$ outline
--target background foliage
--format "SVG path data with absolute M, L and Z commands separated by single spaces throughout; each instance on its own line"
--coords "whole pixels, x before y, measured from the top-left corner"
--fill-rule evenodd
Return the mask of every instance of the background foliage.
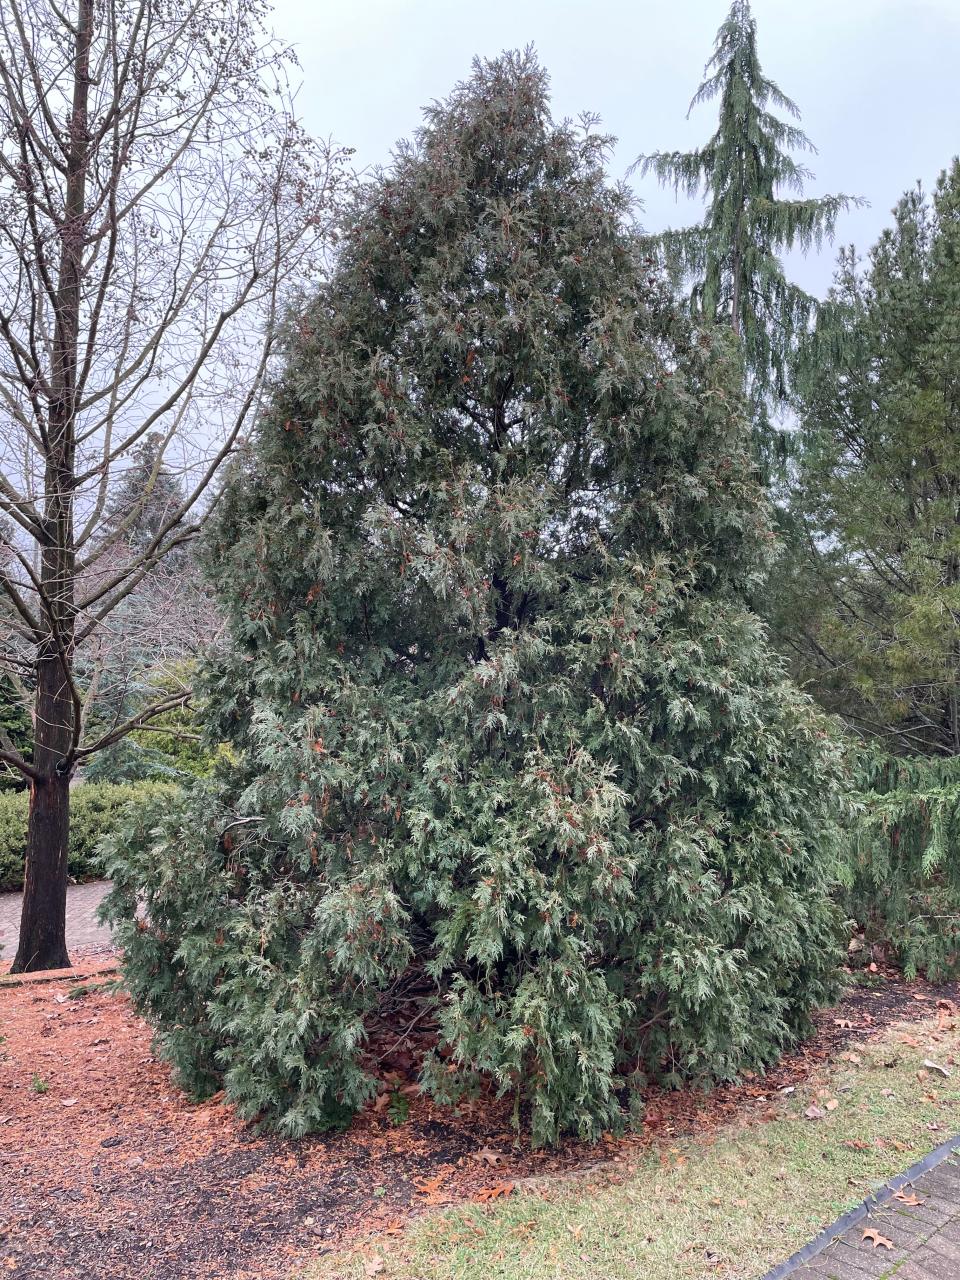
M 784 572 L 778 576 L 777 628 L 797 678 L 846 723 L 853 739 L 867 744 L 859 762 L 860 817 L 851 834 L 849 913 L 876 939 L 887 939 L 908 968 L 940 974 L 958 965 L 957 922 L 960 905 L 960 829 L 957 818 L 960 747 L 960 164 L 955 160 L 939 179 L 931 198 L 918 189 L 906 194 L 893 212 L 893 223 L 862 263 L 852 249 L 842 252 L 830 307 L 803 349 L 797 378 L 800 437 L 793 480 Z
M 100 841 L 114 831 L 128 806 L 137 807 L 149 800 L 160 799 L 167 804 L 175 793 L 175 788 L 155 783 L 114 785 L 105 784 L 85 784 L 74 789 L 70 836 L 69 874 L 74 882 L 102 878 L 103 868 L 97 853 Z M 0 892 L 22 890 L 29 796 L 25 792 L 0 793 Z
M 850 856 L 844 878 L 847 890 L 844 901 L 848 914 L 864 927 L 868 940 L 890 944 L 910 976 L 922 971 L 934 980 L 957 972 L 960 949 L 960 757 L 932 759 L 863 752 L 859 764 L 859 816 L 850 833 Z
M 688 289 L 691 309 L 703 322 L 729 326 L 737 336 L 746 371 L 758 458 L 769 475 L 782 460 L 788 436 L 775 429 L 773 418 L 788 402 L 796 351 L 817 312 L 817 300 L 786 278 L 780 254 L 797 247 L 805 251 L 832 239 L 840 213 L 860 200 L 841 195 L 806 197 L 803 188 L 814 175 L 791 154 L 816 150 L 797 122 L 800 109 L 764 72 L 759 59 L 756 23 L 747 0 L 735 0 L 717 34 L 714 51 L 689 108 L 718 99 L 717 129 L 703 146 L 691 152 L 659 153 L 640 158 L 639 167 L 689 197 L 703 197 L 706 206 L 702 222 L 692 227 L 661 233 L 654 241 L 681 289 Z

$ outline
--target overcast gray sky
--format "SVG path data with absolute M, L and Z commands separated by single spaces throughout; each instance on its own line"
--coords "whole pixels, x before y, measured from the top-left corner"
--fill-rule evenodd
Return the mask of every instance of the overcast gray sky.
M 471 0 L 276 0 L 273 24 L 278 36 L 296 46 L 302 66 L 298 109 L 310 130 L 356 148 L 359 165 L 387 162 L 393 143 L 416 128 L 423 104 L 440 97 L 469 72 L 470 59 L 533 43 L 551 75 L 555 115 L 594 111 L 620 140 L 611 171 L 619 178 L 639 152 L 696 146 L 711 133 L 716 116 L 710 103 L 684 118 L 729 0 Z M 960 147 L 960 0 L 754 0 L 763 68 L 801 108 L 803 125 L 819 152 L 807 162 L 816 175 L 808 194 L 844 192 L 867 197 L 872 207 L 851 212 L 841 222 L 837 239 L 866 249 L 889 219 L 889 211 L 903 190 L 920 178 L 928 187 Z M 642 223 L 652 231 L 696 217 L 696 208 L 658 189 L 653 179 L 636 179 L 633 184 L 644 204 Z M 820 256 L 791 262 L 791 274 L 808 289 L 822 294 L 830 282 L 835 250 L 827 247 Z

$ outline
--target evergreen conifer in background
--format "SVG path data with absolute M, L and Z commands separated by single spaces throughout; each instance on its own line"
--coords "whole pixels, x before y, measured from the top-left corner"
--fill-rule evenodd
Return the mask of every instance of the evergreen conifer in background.
M 767 573 L 773 539 L 767 502 L 753 475 L 739 360 L 727 333 L 695 327 L 645 263 L 626 192 L 605 180 L 607 138 L 550 118 L 546 76 L 530 55 L 509 55 L 476 68 L 357 200 L 332 279 L 289 324 L 285 367 L 246 464 L 230 487 L 209 551 L 231 627 L 231 646 L 207 678 L 216 735 L 232 743 L 240 764 L 144 818 L 115 841 L 109 914 L 118 925 L 129 987 L 183 1081 L 195 1093 L 224 1086 L 242 1110 L 294 1134 L 342 1122 L 376 1090 L 364 1035 L 391 990 L 416 982 L 437 1025 L 437 1053 L 423 1068 L 424 1087 L 446 1100 L 484 1078 L 510 1097 L 538 1143 L 616 1127 L 628 1081 L 725 1078 L 775 1057 L 829 992 L 834 971 L 835 751 L 824 721 L 787 681 L 747 600 Z
M 919 188 L 907 193 L 894 211 L 894 220 L 862 264 L 852 249 L 842 252 L 830 308 L 806 344 L 798 378 L 799 443 L 791 508 L 794 536 L 777 583 L 777 629 L 798 677 L 869 746 L 862 763 L 863 816 L 853 833 L 849 911 L 876 934 L 892 940 L 908 968 L 937 973 L 956 967 L 960 953 L 960 556 L 960 164 L 954 159 L 929 199 Z
M 696 316 L 730 326 L 741 340 L 757 434 L 757 449 L 768 471 L 785 443 L 774 431 L 768 410 L 786 401 L 796 343 L 808 329 L 817 309 L 817 300 L 786 278 L 779 254 L 796 246 L 806 250 L 833 236 L 838 214 L 859 200 L 840 195 L 804 199 L 803 186 L 813 175 L 789 153 L 815 150 L 807 135 L 795 124 L 774 114 L 775 109 L 799 119 L 798 106 L 763 74 L 758 55 L 756 23 L 747 0 L 735 0 L 716 37 L 714 53 L 689 108 L 720 98 L 717 130 L 703 147 L 691 152 L 656 153 L 640 159 L 640 168 L 689 197 L 703 196 L 707 205 L 702 223 L 658 237 L 666 260 L 682 282 L 692 286 L 691 305 Z

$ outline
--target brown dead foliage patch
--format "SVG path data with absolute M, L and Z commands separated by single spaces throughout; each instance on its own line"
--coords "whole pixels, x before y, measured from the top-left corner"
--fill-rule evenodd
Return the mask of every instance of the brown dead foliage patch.
M 533 1152 L 509 1131 L 507 1104 L 480 1097 L 454 1112 L 434 1106 L 411 1087 L 429 1030 L 402 1036 L 402 1047 L 383 1066 L 391 1091 L 401 1093 L 410 1111 L 403 1123 L 393 1124 L 387 1106 L 370 1106 L 344 1134 L 288 1141 L 254 1135 L 221 1098 L 193 1105 L 171 1085 L 169 1069 L 150 1054 L 150 1030 L 103 978 L 89 978 L 78 997 L 74 979 L 0 988 L 0 1070 L 0 1277 L 43 1280 L 280 1280 L 296 1262 L 330 1248 L 355 1231 L 394 1230 L 408 1217 L 436 1204 L 503 1195 L 516 1179 L 573 1172 L 605 1158 L 743 1117 L 761 1120 L 779 1090 L 802 1082 L 846 1041 L 867 1038 L 899 1018 L 930 1016 L 958 991 L 905 982 L 888 973 L 875 991 L 859 990 L 819 1017 L 817 1034 L 767 1074 L 713 1091 L 650 1092 L 643 1133 L 590 1146 L 573 1143 L 558 1152 Z

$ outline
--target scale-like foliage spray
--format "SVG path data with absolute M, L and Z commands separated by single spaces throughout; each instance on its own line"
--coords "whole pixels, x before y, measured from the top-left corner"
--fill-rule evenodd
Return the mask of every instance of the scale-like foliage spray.
M 242 1109 L 294 1133 L 343 1120 L 376 1090 L 364 1037 L 397 983 L 419 982 L 438 1045 L 421 1078 L 438 1099 L 484 1082 L 511 1098 L 539 1143 L 617 1126 L 630 1081 L 728 1077 L 775 1057 L 831 987 L 834 751 L 823 721 L 787 681 L 747 600 L 767 569 L 772 537 L 766 501 L 753 473 L 738 363 L 726 334 L 697 332 L 644 260 L 625 191 L 605 180 L 606 138 L 550 119 L 545 75 L 529 55 L 510 55 L 477 67 L 358 199 L 332 279 L 288 325 L 286 370 L 220 517 L 212 556 L 231 623 L 231 647 L 209 679 L 217 732 L 235 745 L 238 763 L 171 812 L 151 816 L 114 846 L 112 917 L 119 922 L 129 986 L 183 1080 L 196 1090 L 224 1086 Z

